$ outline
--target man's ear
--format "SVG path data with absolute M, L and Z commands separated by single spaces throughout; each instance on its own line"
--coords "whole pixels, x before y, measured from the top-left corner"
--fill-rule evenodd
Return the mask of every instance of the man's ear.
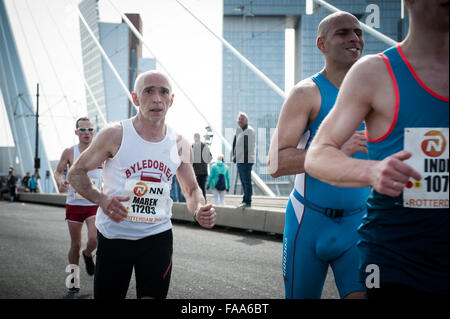
M 174 94 L 172 94 L 169 106 L 170 108 L 172 106 L 174 99 Z
M 139 100 L 137 94 L 134 92 L 131 93 L 133 101 L 136 106 L 139 106 Z
M 318 37 L 316 41 L 317 48 L 322 52 L 326 52 L 326 50 L 325 39 L 322 37 Z

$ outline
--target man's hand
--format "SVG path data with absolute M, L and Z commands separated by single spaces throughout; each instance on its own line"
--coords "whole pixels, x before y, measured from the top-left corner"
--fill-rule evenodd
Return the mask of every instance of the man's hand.
M 214 209 L 212 204 L 208 204 L 208 205 L 201 206 L 196 215 L 195 214 L 195 218 L 199 224 L 203 227 L 208 228 L 213 228 L 216 222 L 216 214 L 215 209 Z
M 350 156 L 358 152 L 363 152 L 367 154 L 367 153 L 365 131 L 365 130 L 361 131 L 355 131 L 355 133 L 342 145 L 341 150 L 343 152 L 348 156 Z
M 414 178 L 416 180 L 421 180 L 421 175 L 404 161 L 410 158 L 412 154 L 403 150 L 388 157 L 377 163 L 375 167 L 373 180 L 371 184 L 379 193 L 395 197 L 399 196 L 409 181 L 410 177 Z
M 125 196 L 110 197 L 105 195 L 103 195 L 100 200 L 99 206 L 100 206 L 105 214 L 114 221 L 118 223 L 126 218 L 128 214 L 128 212 L 124 205 L 121 204 L 122 201 L 127 201 L 131 198 L 129 196 L 125 197 Z
M 59 192 L 62 193 L 68 192 L 67 191 L 69 186 L 69 182 L 66 180 L 65 180 L 60 183 L 58 189 L 59 187 Z

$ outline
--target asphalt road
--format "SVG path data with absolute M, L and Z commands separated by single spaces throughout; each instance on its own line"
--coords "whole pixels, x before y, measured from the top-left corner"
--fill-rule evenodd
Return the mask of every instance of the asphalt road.
M 174 251 L 172 277 L 167 299 L 284 299 L 284 289 L 281 275 L 282 243 L 282 236 L 272 236 L 265 234 L 221 228 L 207 230 L 190 223 L 174 222 Z M 10 203 L 0 200 L 0 299 L 18 298 L 23 299 L 59 299 L 70 298 L 89 299 L 93 298 L 93 278 L 88 276 L 84 269 L 84 264 L 81 258 L 81 291 L 74 295 L 68 295 L 65 280 L 68 275 L 64 270 L 68 264 L 67 256 L 70 240 L 65 219 L 65 209 L 61 207 L 49 206 L 26 203 Z M 335 299 L 339 297 L 330 271 L 321 298 Z M 134 278 L 131 280 L 127 298 L 136 298 Z M 86 240 L 86 229 L 84 226 L 83 237 L 83 245 Z

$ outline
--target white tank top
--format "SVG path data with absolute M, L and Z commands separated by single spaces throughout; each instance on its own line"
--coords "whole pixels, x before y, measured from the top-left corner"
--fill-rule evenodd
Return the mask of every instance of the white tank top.
M 72 205 L 87 206 L 96 206 L 96 204 L 84 199 L 81 195 L 76 192 L 74 188 L 70 184 L 66 200 L 66 204 Z M 98 167 L 98 168 L 88 172 L 88 175 L 94 185 L 101 191 L 102 183 L 102 171 L 103 171 L 102 167 Z M 75 161 L 79 157 L 80 153 L 78 145 L 74 145 L 73 164 Z
M 103 178 L 103 192 L 109 196 L 130 196 L 130 201 L 121 203 L 128 209 L 128 218 L 118 223 L 110 219 L 100 207 L 96 216 L 96 227 L 105 238 L 112 239 L 123 239 L 136 240 L 171 229 L 172 203 L 170 196 L 170 190 L 173 177 L 181 162 L 178 154 L 175 131 L 166 125 L 166 134 L 163 140 L 155 143 L 144 140 L 136 131 L 130 119 L 121 121 L 123 131 L 121 145 L 116 155 L 105 162 Z

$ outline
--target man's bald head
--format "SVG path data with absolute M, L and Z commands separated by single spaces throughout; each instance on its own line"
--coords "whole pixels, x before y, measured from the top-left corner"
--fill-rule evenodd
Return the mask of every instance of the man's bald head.
M 154 77 L 164 81 L 165 80 L 167 87 L 171 93 L 172 89 L 171 84 L 167 76 L 163 73 L 157 70 L 150 70 L 143 73 L 139 74 L 135 81 L 134 86 L 134 92 L 138 93 L 139 95 L 144 87 L 145 78 L 150 77 Z
M 342 19 L 344 17 L 350 17 L 358 21 L 358 19 L 353 15 L 347 12 L 343 11 L 339 11 L 334 13 L 333 13 L 324 18 L 320 23 L 318 27 L 317 36 L 321 38 L 326 38 L 328 34 L 328 33 L 335 23 Z

